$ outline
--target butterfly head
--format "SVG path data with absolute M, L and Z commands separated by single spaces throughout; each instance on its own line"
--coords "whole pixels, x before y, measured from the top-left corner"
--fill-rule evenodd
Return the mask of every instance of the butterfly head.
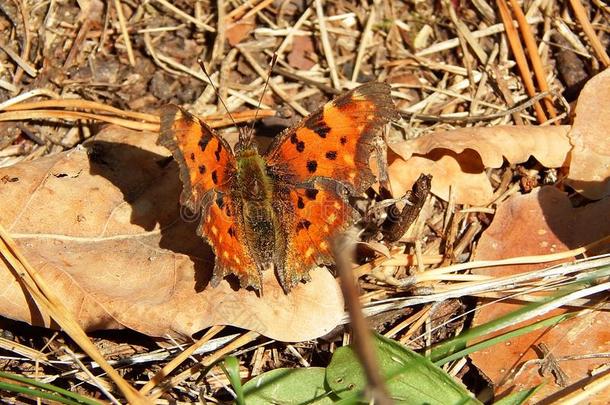
M 248 126 L 239 128 L 239 137 L 234 149 L 236 155 L 242 154 L 246 151 L 252 150 L 257 151 L 257 147 L 254 141 L 254 128 Z

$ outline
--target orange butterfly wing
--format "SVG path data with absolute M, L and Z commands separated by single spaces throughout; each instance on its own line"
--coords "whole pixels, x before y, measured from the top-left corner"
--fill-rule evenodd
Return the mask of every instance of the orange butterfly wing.
M 330 240 L 343 231 L 352 223 L 358 219 L 358 214 L 349 204 L 346 199 L 346 194 L 334 189 L 332 182 L 319 180 L 314 183 L 310 183 L 310 188 L 294 188 L 290 193 L 289 203 L 294 211 L 292 226 L 288 227 L 288 244 L 284 267 L 278 273 L 279 279 L 285 290 L 289 290 L 303 279 L 308 279 L 308 272 L 316 266 L 333 264 Z
M 245 287 L 252 286 L 259 289 L 262 281 L 262 276 L 253 260 L 246 242 L 242 239 L 244 234 L 241 222 L 236 220 L 240 215 L 239 208 L 232 199 L 219 193 L 213 193 L 210 202 L 206 201 L 206 207 L 202 212 L 203 217 L 197 231 L 200 236 L 205 235 L 216 256 L 216 260 L 211 285 L 216 287 L 228 274 L 234 274 L 239 278 L 240 286 Z
M 392 119 L 398 119 L 399 115 L 391 99 L 390 88 L 387 84 L 372 82 L 361 86 L 335 99 L 307 117 L 296 126 L 283 132 L 271 146 L 266 158 L 268 166 L 278 173 L 291 177 L 295 184 L 302 183 L 320 176 L 338 181 L 353 189 L 354 193 L 360 193 L 372 184 L 374 177 L 369 166 L 369 159 L 374 146 L 372 141 L 383 125 Z
M 228 181 L 230 176 L 235 170 L 235 159 L 228 144 L 213 129 L 193 115 L 174 105 L 170 105 L 163 108 L 161 112 L 161 129 L 158 144 L 168 148 L 179 165 L 180 169 L 180 178 L 184 186 L 179 202 L 194 211 L 199 206 L 205 193 L 213 189 L 228 191 Z
M 216 286 L 227 274 L 234 273 L 239 277 L 241 286 L 260 284 L 260 275 L 243 240 L 243 230 L 238 220 L 240 207 L 231 197 L 231 189 L 236 163 L 235 158 L 225 140 L 206 124 L 194 116 L 176 106 L 167 106 L 161 112 L 161 134 L 157 142 L 170 150 L 180 169 L 180 177 L 184 187 L 179 201 L 193 212 L 200 212 L 202 216 L 198 231 L 199 236 L 205 236 L 217 257 L 211 284 Z
M 382 126 L 399 115 L 391 99 L 389 86 L 381 83 L 371 83 L 360 86 L 328 103 L 295 126 L 283 132 L 273 144 L 265 156 L 270 174 L 288 184 L 289 198 L 284 197 L 286 206 L 283 217 L 293 219 L 287 226 L 287 252 L 284 267 L 277 272 L 284 289 L 288 290 L 302 279 L 306 279 L 310 270 L 319 264 L 331 264 L 333 260 L 330 248 L 330 240 L 354 222 L 358 216 L 354 209 L 347 203 L 347 197 L 361 192 L 372 184 L 374 177 L 369 166 L 369 159 L 374 146 L 374 140 Z

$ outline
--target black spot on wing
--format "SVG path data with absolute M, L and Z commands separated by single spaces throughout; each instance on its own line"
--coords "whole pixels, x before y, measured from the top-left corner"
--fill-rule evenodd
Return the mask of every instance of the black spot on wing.
M 234 226 L 230 226 L 228 230 L 228 233 L 230 237 L 235 238 L 236 233 L 235 230 Z
M 344 136 L 343 135 L 340 139 L 340 143 L 343 145 L 345 145 L 347 142 L 347 138 Z
M 326 123 L 323 118 L 322 110 L 318 112 L 309 117 L 305 125 L 309 129 L 313 131 L 322 138 L 326 138 L 331 129 Z
M 296 145 L 296 150 L 299 152 L 303 152 L 305 148 L 305 144 L 304 142 L 299 140 L 296 134 L 297 133 L 293 133 L 290 138 L 290 142 L 295 145 Z
M 213 170 L 211 174 L 212 180 L 214 184 L 217 184 L 218 183 L 217 172 L 216 170 Z
M 320 190 L 314 189 L 306 189 L 305 192 L 305 194 L 309 200 L 315 200 L 319 191 Z
M 315 173 L 317 169 L 317 161 L 313 160 L 309 160 L 307 163 L 307 169 L 309 172 L 310 173 Z
M 206 167 L 203 165 L 199 165 L 198 168 L 200 174 L 204 174 L 206 170 Z
M 218 146 L 215 152 L 214 153 L 216 160 L 216 161 L 220 161 L 220 153 L 222 149 L 222 145 L 221 142 L 218 142 Z
M 326 155 L 325 155 L 328 160 L 335 160 L 337 157 L 337 151 L 330 151 L 326 152 Z
M 190 154 L 190 158 L 193 162 L 195 159 L 195 154 L 193 153 Z
M 324 122 L 320 122 L 318 127 L 314 130 L 321 138 L 326 138 L 327 134 L 330 132 L 331 128 L 327 126 L 328 125 Z
M 307 230 L 311 226 L 311 222 L 305 219 L 300 221 L 299 222 L 296 227 L 297 232 L 301 230 Z
M 216 203 L 220 209 L 223 209 L 224 205 L 224 200 L 222 194 L 218 193 L 216 199 Z
M 203 134 L 198 143 L 199 146 L 201 151 L 205 151 L 205 148 L 206 150 L 208 144 L 212 138 L 211 135 L 207 134 Z
M 302 197 L 299 196 L 298 199 L 297 203 L 297 207 L 300 209 L 303 209 L 305 206 L 304 202 L 302 198 Z

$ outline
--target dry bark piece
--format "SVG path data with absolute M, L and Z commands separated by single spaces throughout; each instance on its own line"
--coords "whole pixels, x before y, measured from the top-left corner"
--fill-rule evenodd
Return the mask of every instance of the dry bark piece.
M 491 202 L 493 190 L 485 172 L 486 168 L 500 168 L 506 159 L 511 164 L 525 162 L 533 155 L 543 166 L 551 168 L 564 166 L 570 146 L 567 136 L 568 126 L 533 127 L 529 126 L 500 126 L 485 128 L 465 128 L 449 131 L 437 132 L 415 139 L 389 145 L 394 154 L 389 155 L 389 174 L 393 192 L 395 196 L 401 195 L 411 187 L 421 173 L 432 174 L 432 193 L 445 200 L 448 199 L 450 186 L 456 203 L 482 206 Z
M 566 182 L 579 193 L 590 199 L 599 199 L 610 195 L 610 138 L 607 133 L 610 125 L 610 71 L 610 68 L 592 78 L 584 87 L 579 97 L 575 112 L 575 117 L 572 129 L 568 134 L 573 147 L 569 174 Z
M 180 183 L 177 168 L 164 148 L 155 145 L 157 134 L 131 131 L 117 127 L 108 127 L 83 147 L 18 165 L 0 169 L 0 176 L 19 180 L 0 185 L 0 200 L 5 202 L 0 213 L 0 221 L 11 233 L 28 259 L 65 302 L 86 331 L 127 327 L 152 336 L 188 336 L 213 324 L 228 324 L 255 331 L 278 340 L 295 341 L 310 339 L 323 335 L 335 327 L 343 317 L 343 301 L 335 279 L 323 268 L 311 273 L 312 282 L 298 285 L 288 296 L 283 293 L 272 271 L 265 272 L 263 297 L 225 281 L 215 288 L 207 286 L 214 262 L 211 250 L 195 232 L 197 219 L 179 208 Z M 0 263 L 0 285 L 4 286 L 0 299 L 0 314 L 36 325 L 49 326 L 50 321 L 25 294 L 15 277 L 4 265 Z
M 566 194 L 552 187 L 543 187 L 529 194 L 514 196 L 500 206 L 491 225 L 483 234 L 477 248 L 475 260 L 491 260 L 522 256 L 555 253 L 579 247 L 600 239 L 610 233 L 610 221 L 600 221 L 601 218 L 607 218 L 610 211 L 610 198 L 578 208 L 573 208 Z M 610 342 L 607 326 L 610 321 L 610 312 L 598 311 L 583 317 L 575 318 L 550 328 L 538 330 L 472 354 L 473 363 L 494 383 L 496 395 L 532 387 L 543 381 L 547 382 L 535 396 L 532 402 L 545 398 L 561 389 L 559 372 L 540 375 L 540 368 L 544 363 L 532 361 L 541 357 L 541 343 L 545 344 L 555 357 L 607 352 L 610 350 Z M 588 377 L 591 371 L 608 361 L 603 358 L 558 361 L 559 368 L 567 375 L 567 384 L 572 384 Z M 486 306 L 477 312 L 474 319 L 474 325 L 480 325 L 521 307 L 522 304 L 501 302 Z M 476 270 L 472 273 L 502 277 L 546 267 L 552 264 L 537 265 L 507 266 Z M 547 317 L 565 313 L 565 309 L 558 309 L 544 316 Z M 610 246 L 604 246 L 605 251 L 610 251 Z
M 397 204 L 394 204 L 388 208 L 388 217 L 384 225 L 386 229 L 384 233 L 386 241 L 393 242 L 397 241 L 402 237 L 417 218 L 423 206 L 430 191 L 432 176 L 422 174 L 415 183 L 412 188 L 405 194 L 406 200 L 402 210 L 398 209 Z

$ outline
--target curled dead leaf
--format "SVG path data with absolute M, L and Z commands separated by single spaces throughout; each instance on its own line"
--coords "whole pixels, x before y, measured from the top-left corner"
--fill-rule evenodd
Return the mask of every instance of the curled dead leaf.
M 599 199 L 610 195 L 610 138 L 607 131 L 610 126 L 610 88 L 610 68 L 590 79 L 581 91 L 575 111 L 575 119 L 569 135 L 570 141 L 574 147 L 571 153 L 571 162 L 569 174 L 566 182 L 572 186 L 576 191 L 591 199 Z
M 539 127 L 525 126 L 502 126 L 485 128 L 463 128 L 450 131 L 436 132 L 419 138 L 389 145 L 394 154 L 390 154 L 388 159 L 389 167 L 388 171 L 393 192 L 398 197 L 411 187 L 421 173 L 432 174 L 432 193 L 447 201 L 451 187 L 456 203 L 482 206 L 490 204 L 493 190 L 486 173 L 486 168 L 501 168 L 505 158 L 511 164 L 526 162 L 532 155 L 545 167 L 560 167 L 564 165 L 568 153 L 571 147 L 567 138 L 568 126 Z
M 0 186 L 0 221 L 12 235 L 25 255 L 65 303 L 86 331 L 127 327 L 152 336 L 188 336 L 214 324 L 232 325 L 255 331 L 278 340 L 295 341 L 311 339 L 326 333 L 337 325 L 343 317 L 342 297 L 334 277 L 325 269 L 314 270 L 311 282 L 299 285 L 288 295 L 284 294 L 272 272 L 266 271 L 262 297 L 224 281 L 216 288 L 207 286 L 214 262 L 212 251 L 195 232 L 198 217 L 179 208 L 180 183 L 177 168 L 165 149 L 155 145 L 156 134 L 131 131 L 116 127 L 109 127 L 83 146 L 70 151 L 0 169 L 0 175 L 19 179 Z M 4 264 L 0 264 L 0 285 L 4 286 L 0 299 L 0 315 L 34 324 L 49 327 L 51 323 L 46 314 L 42 314 L 15 277 Z

